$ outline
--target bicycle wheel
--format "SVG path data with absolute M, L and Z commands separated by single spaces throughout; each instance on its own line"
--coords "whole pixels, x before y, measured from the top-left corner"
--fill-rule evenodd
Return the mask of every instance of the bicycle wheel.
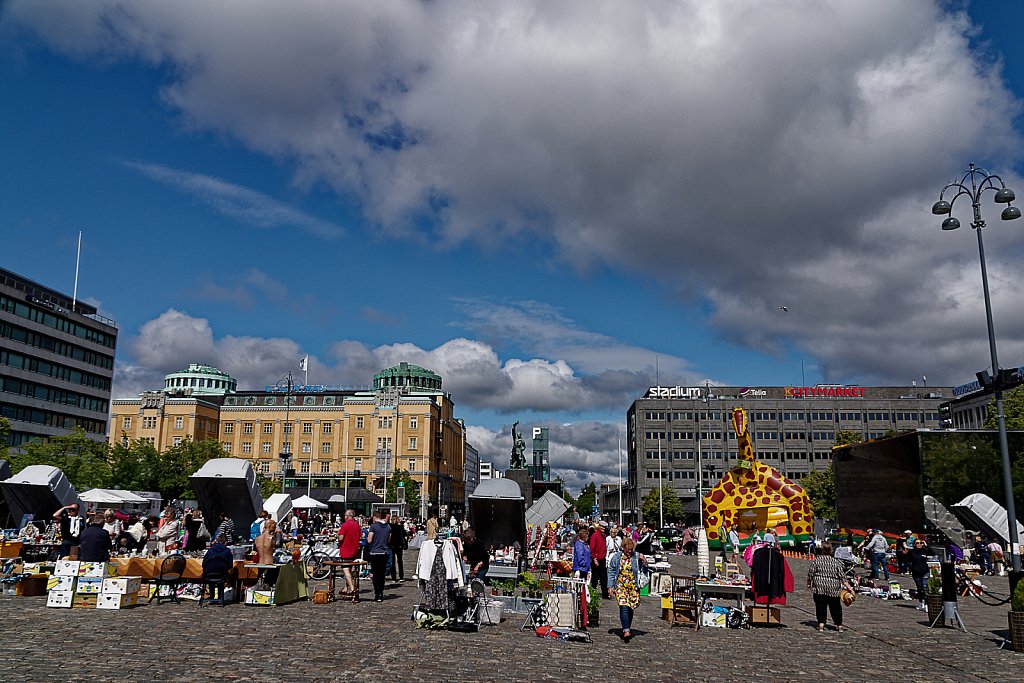
M 315 580 L 323 580 L 327 579 L 330 573 L 330 569 L 322 563 L 331 559 L 326 553 L 318 551 L 311 551 L 306 560 L 306 567 L 308 576 Z

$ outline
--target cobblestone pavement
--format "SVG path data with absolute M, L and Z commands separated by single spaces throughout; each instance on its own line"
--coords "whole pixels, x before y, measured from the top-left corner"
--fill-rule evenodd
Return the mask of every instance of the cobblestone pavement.
M 411 581 L 389 585 L 385 602 L 315 604 L 304 602 L 281 607 L 219 606 L 199 608 L 196 602 L 150 604 L 123 611 L 47 609 L 44 598 L 0 598 L 0 619 L 6 636 L 0 650 L 0 681 L 166 681 L 223 680 L 466 681 L 623 680 L 790 681 L 796 680 L 903 681 L 1020 681 L 1024 655 L 997 648 L 1007 630 L 1006 606 L 992 607 L 961 599 L 960 608 L 970 633 L 947 628 L 928 629 L 926 616 L 909 601 L 884 601 L 863 596 L 844 613 L 848 632 L 816 632 L 811 598 L 804 588 L 807 562 L 789 559 L 798 589 L 782 612 L 784 626 L 747 630 L 670 628 L 661 619 L 658 598 L 644 598 L 634 623 L 635 638 L 626 645 L 617 636 L 617 607 L 605 601 L 599 627 L 592 627 L 593 643 L 565 643 L 539 638 L 521 629 L 521 614 L 475 634 L 416 630 L 409 614 L 420 593 Z M 692 572 L 694 558 L 671 556 L 674 573 Z M 1006 595 L 1006 578 L 988 578 L 985 584 Z M 410 551 L 404 566 L 414 567 L 415 551 Z M 363 595 L 370 593 L 368 582 L 363 582 Z

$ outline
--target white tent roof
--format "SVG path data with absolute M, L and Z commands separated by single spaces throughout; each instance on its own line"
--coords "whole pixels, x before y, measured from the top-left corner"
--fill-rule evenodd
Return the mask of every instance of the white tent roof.
M 290 495 L 282 493 L 277 494 L 273 494 L 263 503 L 263 510 L 269 513 L 274 521 L 280 523 L 294 508 Z
M 124 503 L 143 504 L 148 504 L 150 500 L 134 494 L 129 491 L 108 489 L 94 488 L 80 495 L 80 499 L 84 502 L 106 504 L 120 504 Z
M 539 499 L 526 511 L 525 516 L 526 524 L 535 526 L 546 524 L 549 522 L 556 521 L 562 517 L 571 505 L 561 497 L 551 491 L 548 491 Z
M 303 495 L 292 502 L 292 507 L 305 509 L 310 508 L 325 509 L 329 506 L 307 495 Z

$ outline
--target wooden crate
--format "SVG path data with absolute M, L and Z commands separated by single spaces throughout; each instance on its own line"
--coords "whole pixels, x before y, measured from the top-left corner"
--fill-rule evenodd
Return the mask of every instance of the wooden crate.
M 751 624 L 776 625 L 781 625 L 781 609 L 777 607 L 754 605 L 747 605 L 746 610 L 750 618 Z

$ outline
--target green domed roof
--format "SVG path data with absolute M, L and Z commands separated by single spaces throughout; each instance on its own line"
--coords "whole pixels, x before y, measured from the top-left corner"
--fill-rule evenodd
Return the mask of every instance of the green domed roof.
M 422 367 L 402 361 L 399 365 L 385 369 L 374 375 L 374 388 L 379 389 L 391 387 L 402 387 L 441 390 L 442 378 L 435 373 Z

